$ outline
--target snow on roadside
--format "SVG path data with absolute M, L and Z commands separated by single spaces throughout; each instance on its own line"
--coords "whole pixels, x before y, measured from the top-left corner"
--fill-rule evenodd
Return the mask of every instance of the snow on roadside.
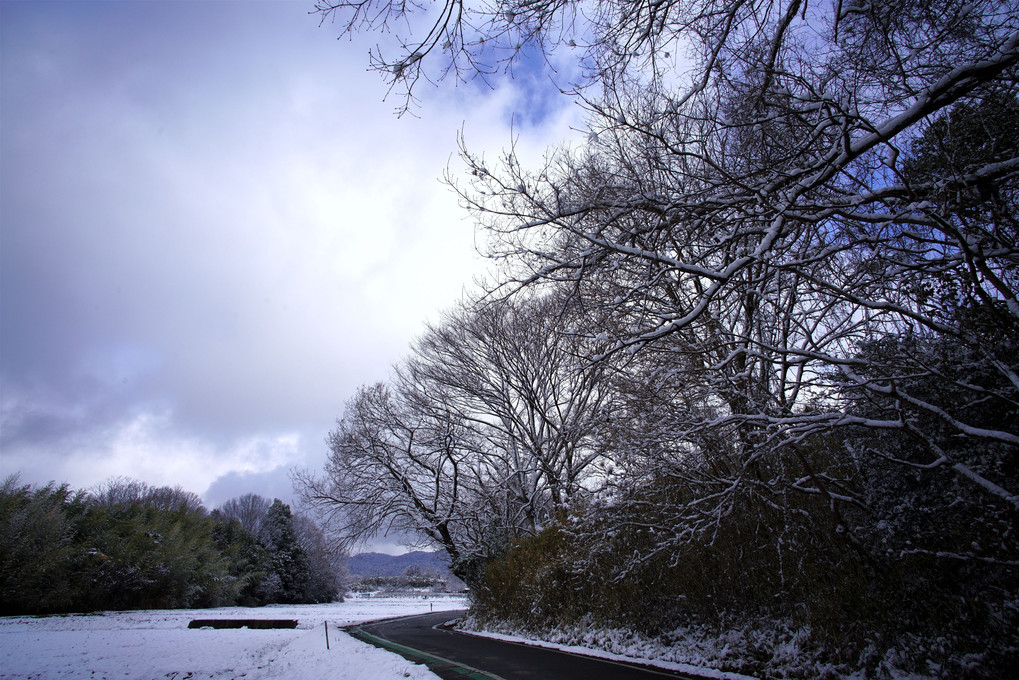
M 557 649 L 578 654 L 649 665 L 712 680 L 756 680 L 760 678 L 814 678 L 832 680 L 932 680 L 931 676 L 905 671 L 900 668 L 898 654 L 892 649 L 869 670 L 838 667 L 813 657 L 808 629 L 797 629 L 788 622 L 770 619 L 719 633 L 694 627 L 680 628 L 661 636 L 647 636 L 630 630 L 599 627 L 589 618 L 574 626 L 557 628 L 527 629 L 502 622 L 482 621 L 470 614 L 456 626 L 459 631 L 474 635 Z
M 343 680 L 433 679 L 437 677 L 422 666 L 351 638 L 340 630 L 340 626 L 395 616 L 467 608 L 467 601 L 460 597 L 432 595 L 348 600 L 344 602 L 319 605 L 271 606 L 254 609 L 236 607 L 195 610 L 158 610 L 43 617 L 0 617 L 0 680 L 84 679 L 89 680 L 266 680 L 316 679 Z M 187 629 L 188 622 L 195 619 L 298 619 L 297 629 L 271 630 L 236 629 L 232 630 Z M 324 624 L 328 621 L 330 649 L 326 649 Z
M 752 676 L 718 670 L 704 665 L 696 665 L 663 660 L 660 650 L 657 657 L 652 656 L 645 644 L 636 649 L 623 645 L 609 645 L 610 649 L 625 650 L 622 654 L 593 646 L 593 640 L 587 640 L 592 646 L 586 646 L 536 639 L 517 633 L 513 634 L 499 633 L 462 627 L 458 627 L 459 631 L 467 634 L 558 650 L 584 656 L 589 656 L 628 663 L 639 663 L 667 670 L 672 670 L 708 680 L 758 680 Z

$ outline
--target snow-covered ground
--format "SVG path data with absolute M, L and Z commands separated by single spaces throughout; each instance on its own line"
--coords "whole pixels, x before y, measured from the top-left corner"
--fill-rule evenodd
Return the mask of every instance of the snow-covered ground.
M 226 680 L 315 679 L 344 680 L 435 679 L 426 668 L 347 636 L 339 627 L 376 619 L 468 607 L 465 598 L 450 596 L 432 595 L 379 598 L 351 598 L 344 602 L 321 605 L 281 606 L 192 610 L 158 610 L 43 617 L 0 617 L 0 680 L 43 680 L 69 678 L 77 680 Z M 297 619 L 298 627 L 290 630 L 214 629 L 188 629 L 188 622 L 195 619 Z M 326 649 L 325 626 L 328 621 L 330 649 Z

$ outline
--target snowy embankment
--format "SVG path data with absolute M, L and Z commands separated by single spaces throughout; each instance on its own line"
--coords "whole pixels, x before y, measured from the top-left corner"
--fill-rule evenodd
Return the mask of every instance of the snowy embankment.
M 468 607 L 462 597 L 431 595 L 360 599 L 322 605 L 270 606 L 254 609 L 236 607 L 198 610 L 157 610 L 42 617 L 0 617 L 0 680 L 44 680 L 66 678 L 93 680 L 227 680 L 314 679 L 345 680 L 432 679 L 437 677 L 422 666 L 348 637 L 339 627 L 376 619 Z M 188 622 L 195 619 L 297 619 L 298 628 L 287 630 L 234 630 L 188 629 Z M 326 649 L 325 627 L 328 622 L 330 649 Z
M 909 673 L 897 668 L 898 656 L 893 650 L 869 661 L 869 670 L 842 668 L 814 659 L 808 630 L 797 630 L 788 622 L 770 620 L 720 633 L 692 628 L 681 628 L 663 636 L 646 636 L 633 631 L 603 628 L 589 621 L 572 627 L 534 630 L 518 628 L 504 623 L 483 622 L 469 615 L 458 627 L 461 632 L 557 649 L 573 653 L 641 663 L 712 680 L 758 680 L 762 678 L 814 678 L 830 680 L 930 680 L 930 676 Z

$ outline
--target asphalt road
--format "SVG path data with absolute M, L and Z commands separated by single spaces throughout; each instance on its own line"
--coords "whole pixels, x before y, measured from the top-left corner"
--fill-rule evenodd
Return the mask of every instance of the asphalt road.
M 463 615 L 462 610 L 445 612 L 367 623 L 348 628 L 347 632 L 359 639 L 398 653 L 412 661 L 426 664 L 432 672 L 445 680 L 513 680 L 525 678 L 533 680 L 659 680 L 666 678 L 696 679 L 692 676 L 631 664 L 622 663 L 521 644 L 463 634 L 443 628 L 442 624 Z

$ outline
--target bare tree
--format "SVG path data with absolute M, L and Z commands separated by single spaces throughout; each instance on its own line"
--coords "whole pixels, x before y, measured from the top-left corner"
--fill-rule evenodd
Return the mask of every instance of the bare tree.
M 260 534 L 264 519 L 272 503 L 269 499 L 254 493 L 248 493 L 236 498 L 229 499 L 218 509 L 222 516 L 228 519 L 236 519 L 241 525 L 246 530 L 253 536 L 257 538 Z
M 536 533 L 557 513 L 601 483 L 608 457 L 600 442 L 608 414 L 609 392 L 604 386 L 605 364 L 591 364 L 577 348 L 583 336 L 572 330 L 558 300 L 524 298 L 461 309 L 448 315 L 442 324 L 428 330 L 407 360 L 398 366 L 390 383 L 360 388 L 329 440 L 331 452 L 324 479 L 299 478 L 305 498 L 333 516 L 333 529 L 355 542 L 392 530 L 446 549 L 459 576 L 469 581 L 476 561 L 490 559 L 518 536 Z
M 515 500 L 506 522 L 519 529 L 532 532 L 585 491 L 585 482 L 602 471 L 608 455 L 599 438 L 610 409 L 610 395 L 605 378 L 609 366 L 589 363 L 585 337 L 575 326 L 584 319 L 555 296 L 495 302 L 452 313 L 441 326 L 430 328 L 403 369 L 407 380 L 416 384 L 424 395 L 441 389 L 446 403 L 460 413 L 478 440 L 486 443 L 486 455 L 495 463 L 490 470 L 498 476 L 487 485 L 510 491 Z
M 469 485 L 473 478 L 467 474 L 473 452 L 460 435 L 462 429 L 452 413 L 420 413 L 409 407 L 400 393 L 383 384 L 361 387 L 347 404 L 344 415 L 328 438 L 330 452 L 323 478 L 298 474 L 296 481 L 304 497 L 326 520 L 332 532 L 348 545 L 354 545 L 389 532 L 412 536 L 412 540 L 429 542 L 446 550 L 456 564 L 464 558 L 463 550 L 473 543 L 464 536 L 471 531 L 470 521 L 474 516 Z
M 613 452 L 602 495 L 570 497 L 575 519 L 565 525 L 590 551 L 569 568 L 585 569 L 613 561 L 612 578 L 624 578 L 657 556 L 674 568 L 687 552 L 710 556 L 716 542 L 733 557 L 730 585 L 739 583 L 744 549 L 772 550 L 764 580 L 781 601 L 786 559 L 807 555 L 843 574 L 896 587 L 888 573 L 917 567 L 925 573 L 898 575 L 912 588 L 938 588 L 942 603 L 979 601 L 1009 651 L 1012 625 L 992 612 L 1014 597 L 1019 554 L 1013 534 L 1019 498 L 1019 126 L 1019 5 L 999 0 L 872 3 L 859 0 L 507 2 L 438 2 L 442 12 L 411 14 L 409 4 L 385 2 L 322 4 L 325 17 L 356 10 L 348 31 L 407 20 L 400 53 L 374 63 L 409 95 L 421 80 L 489 74 L 537 53 L 555 63 L 576 57 L 563 90 L 589 113 L 586 144 L 550 150 L 541 166 L 525 168 L 512 146 L 494 163 L 461 144 L 467 174 L 447 177 L 474 218 L 488 255 L 504 264 L 489 299 L 527 300 L 553 290 L 557 300 L 583 310 L 584 320 L 572 323 L 574 351 L 611 373 L 612 410 L 596 446 Z M 800 608 L 814 584 L 808 580 L 786 603 Z M 476 405 L 461 411 L 464 430 L 479 433 L 474 416 Z M 977 619 L 955 609 L 956 636 Z M 470 357 L 485 356 L 489 343 L 469 341 Z M 939 581 L 947 566 L 960 571 L 958 584 Z M 482 381 L 463 404 L 487 400 Z
M 309 591 L 312 599 L 319 602 L 333 601 L 339 595 L 341 600 L 349 577 L 346 568 L 346 555 L 330 546 L 328 538 L 314 520 L 304 514 L 296 513 L 293 517 L 293 523 L 298 543 L 308 556 L 310 564 L 311 580 Z
M 89 494 L 100 504 L 108 507 L 136 504 L 150 506 L 169 511 L 184 510 L 206 512 L 201 499 L 196 493 L 187 491 L 180 487 L 153 487 L 143 482 L 125 477 L 113 477 L 98 485 Z
M 486 78 L 503 70 L 510 71 L 523 56 L 550 55 L 558 46 L 566 44 L 576 32 L 577 5 L 569 0 L 543 0 L 539 2 L 521 2 L 500 0 L 473 3 L 454 0 L 426 4 L 399 0 L 321 0 L 315 5 L 324 22 L 340 20 L 344 33 L 372 31 L 394 35 L 387 46 L 375 46 L 369 55 L 371 67 L 382 75 L 392 90 L 397 88 L 404 101 L 397 109 L 402 115 L 415 103 L 413 92 L 420 81 L 433 82 L 449 78 L 460 81 Z
M 127 505 L 141 501 L 148 488 L 147 483 L 121 476 L 108 479 L 90 490 L 90 495 L 101 505 L 108 507 L 119 505 Z
M 866 377 L 856 349 L 861 341 L 889 333 L 924 332 L 948 335 L 977 350 L 981 340 L 950 320 L 953 307 L 1001 301 L 1000 312 L 1015 317 L 1018 255 L 1013 197 L 1019 157 L 1014 143 L 993 145 L 944 172 L 925 175 L 913 142 L 932 136 L 954 104 L 979 109 L 987 102 L 1015 102 L 1019 20 L 1015 7 L 998 3 L 940 3 L 934 6 L 821 4 L 808 13 L 805 3 L 701 4 L 670 8 L 685 15 L 682 31 L 701 49 L 698 77 L 670 84 L 653 74 L 616 72 L 601 100 L 585 100 L 593 116 L 589 145 L 578 151 L 561 150 L 536 172 L 523 169 L 511 150 L 495 170 L 463 148 L 473 180 L 460 194 L 488 234 L 490 252 L 507 262 L 506 290 L 569 282 L 589 301 L 600 300 L 607 318 L 618 318 L 610 352 L 651 350 L 667 340 L 700 367 L 684 376 L 705 383 L 724 411 L 701 425 L 716 428 L 736 425 L 744 462 L 763 456 L 762 441 L 794 448 L 807 437 L 840 427 L 908 428 L 908 420 L 861 418 L 820 397 L 831 393 L 831 368 L 857 387 L 933 414 L 959 437 L 1017 447 L 1019 436 L 1014 430 L 976 426 L 889 381 Z M 1016 407 L 1018 386 L 1014 357 L 986 356 L 1007 386 L 992 395 L 957 384 L 976 398 L 992 397 Z M 920 431 L 934 457 L 1001 499 L 1017 505 L 1015 493 L 941 455 L 938 442 Z M 1005 140 L 1015 118 L 986 116 L 985 135 Z M 835 498 L 839 493 L 808 468 L 801 489 Z M 983 191 L 986 199 L 960 212 L 958 198 Z M 934 286 L 959 289 L 954 299 L 932 294 Z
M 598 308 L 590 339 L 608 339 L 592 358 L 603 361 L 622 353 L 666 353 L 679 358 L 677 377 L 711 409 L 686 410 L 659 447 L 685 470 L 700 438 L 725 431 L 732 440 L 732 461 L 711 475 L 715 516 L 740 493 L 757 493 L 772 450 L 798 458 L 800 469 L 788 471 L 790 488 L 838 501 L 851 500 L 846 485 L 815 468 L 798 450 L 809 438 L 851 427 L 907 431 L 925 443 L 931 464 L 961 475 L 1000 501 L 1019 507 L 1016 490 L 952 457 L 944 436 L 1015 450 L 1019 435 L 1005 420 L 988 427 L 912 392 L 894 371 L 870 371 L 860 345 L 883 335 L 926 334 L 954 338 L 1002 376 L 994 391 L 946 377 L 919 357 L 908 363 L 973 401 L 989 399 L 1014 410 L 1019 402 L 1019 369 L 1013 356 L 996 355 L 957 319 L 956 308 L 978 305 L 1016 319 L 1019 255 L 1014 202 L 1019 156 L 1014 137 L 1019 51 L 1019 10 L 1008 2 L 862 3 L 852 0 L 735 3 L 701 0 L 694 2 L 615 2 L 577 3 L 445 2 L 438 13 L 414 13 L 408 4 L 386 2 L 322 3 L 323 16 L 349 16 L 348 31 L 406 20 L 409 33 L 397 57 L 375 59 L 388 78 L 410 90 L 427 73 L 465 78 L 520 59 L 524 46 L 547 55 L 576 43 L 586 82 L 602 88 L 573 90 L 590 114 L 590 139 L 583 149 L 552 152 L 543 168 L 524 169 L 511 148 L 495 168 L 463 147 L 470 182 L 451 179 L 488 238 L 487 251 L 505 262 L 503 291 L 570 284 L 588 309 Z M 865 415 L 846 409 L 847 384 L 901 407 Z M 935 417 L 946 429 L 917 428 L 917 412 Z M 687 56 L 689 70 L 678 71 L 671 52 Z

